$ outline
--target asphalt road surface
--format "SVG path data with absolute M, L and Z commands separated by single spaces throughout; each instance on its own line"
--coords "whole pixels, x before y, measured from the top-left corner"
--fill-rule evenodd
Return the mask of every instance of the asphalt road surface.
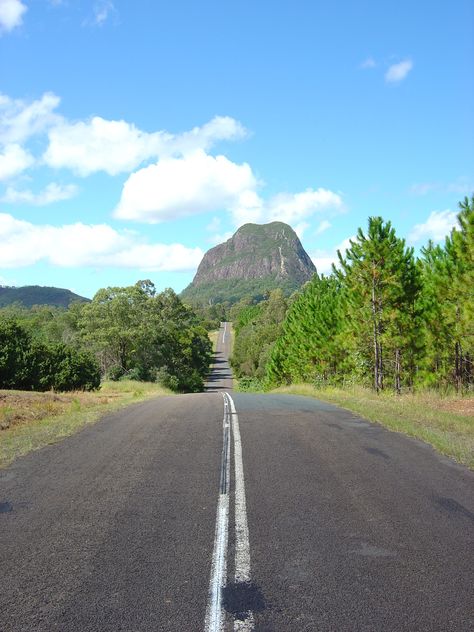
M 30 454 L 0 472 L 0 631 L 5 632 L 108 632 L 253 630 L 262 632 L 429 631 L 474 631 L 474 474 L 435 453 L 430 447 L 369 423 L 344 410 L 301 396 L 234 394 L 228 362 L 230 338 L 227 324 L 221 328 L 216 364 L 204 394 L 160 398 L 113 414 L 61 442 Z

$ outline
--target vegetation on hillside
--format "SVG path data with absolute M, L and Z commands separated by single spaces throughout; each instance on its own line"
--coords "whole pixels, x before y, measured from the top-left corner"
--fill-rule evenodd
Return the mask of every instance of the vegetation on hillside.
M 4 307 L 16 303 L 20 304 L 27 308 L 33 307 L 35 305 L 47 305 L 67 308 L 71 303 L 76 301 L 81 302 L 87 302 L 89 300 L 74 293 L 67 289 L 53 287 L 33 286 L 16 287 L 0 286 L 0 307 Z
M 282 332 L 282 326 L 288 306 L 288 300 L 281 290 L 273 290 L 264 301 L 255 304 L 249 299 L 242 299 L 231 311 L 230 316 L 234 322 L 235 340 L 232 357 L 232 366 L 237 376 L 241 381 L 241 386 L 252 384 L 252 378 L 260 380 L 265 377 L 266 371 L 273 345 Z
M 204 255 L 193 281 L 181 294 L 182 299 L 194 306 L 202 307 L 223 304 L 228 308 L 244 298 L 259 302 L 272 290 L 281 289 L 288 297 L 314 274 L 316 270 L 312 261 L 307 254 L 294 230 L 288 225 L 282 222 L 271 222 L 266 224 L 243 224 L 229 240 L 212 248 Z
M 221 308 L 227 311 L 242 299 L 258 302 L 263 301 L 270 291 L 280 289 L 288 297 L 300 287 L 300 283 L 289 279 L 276 279 L 271 276 L 265 276 L 257 279 L 224 279 L 202 284 L 198 286 L 189 285 L 180 295 L 183 301 L 197 309 L 205 309 L 211 307 Z
M 124 378 L 157 382 L 174 391 L 200 391 L 211 360 L 212 346 L 200 319 L 189 307 L 185 306 L 171 289 L 158 294 L 150 281 L 142 281 L 133 286 L 106 288 L 98 291 L 91 302 L 86 304 L 73 303 L 68 310 L 51 307 L 37 307 L 29 310 L 17 305 L 0 310 L 0 388 L 18 388 L 30 390 L 56 390 L 93 389 L 98 387 L 102 377 L 116 380 Z

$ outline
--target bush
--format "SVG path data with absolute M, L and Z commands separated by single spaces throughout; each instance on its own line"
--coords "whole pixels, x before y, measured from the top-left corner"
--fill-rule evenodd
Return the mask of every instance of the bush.
M 179 381 L 177 377 L 169 373 L 167 367 L 161 367 L 156 374 L 156 381 L 162 386 L 176 392 L 179 390 Z
M 13 388 L 27 388 L 30 377 L 29 352 L 31 345 L 31 336 L 19 323 L 12 319 L 0 321 L 0 388 L 12 389 Z
M 244 376 L 239 378 L 238 383 L 238 390 L 240 391 L 255 392 L 268 390 L 268 385 L 266 381 L 255 377 Z
M 124 375 L 124 371 L 122 367 L 118 365 L 113 365 L 113 366 L 109 368 L 106 374 L 106 379 L 108 379 L 112 381 L 117 381 L 121 379 L 122 378 L 126 379 L 126 376 Z
M 52 389 L 59 391 L 84 390 L 94 390 L 100 386 L 100 369 L 95 358 L 86 352 L 80 351 L 62 344 L 46 344 L 32 340 L 28 332 L 18 323 L 14 321 L 2 321 L 0 325 L 0 387 L 44 391 Z

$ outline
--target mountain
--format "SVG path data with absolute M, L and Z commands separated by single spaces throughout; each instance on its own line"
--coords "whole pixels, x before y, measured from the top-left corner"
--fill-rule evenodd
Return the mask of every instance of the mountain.
M 80 296 L 66 289 L 51 287 L 36 286 L 10 287 L 0 286 L 0 307 L 4 307 L 14 303 L 20 303 L 28 309 L 34 305 L 48 305 L 62 307 L 68 307 L 72 301 L 89 302 L 89 299 Z
M 280 222 L 273 222 L 268 224 L 245 224 L 227 241 L 209 250 L 203 257 L 193 281 L 181 294 L 182 299 L 193 304 L 205 304 L 229 301 L 233 303 L 248 295 L 257 298 L 262 298 L 265 292 L 280 287 L 286 294 L 290 294 L 310 279 L 317 270 L 307 254 L 294 230 L 287 224 Z

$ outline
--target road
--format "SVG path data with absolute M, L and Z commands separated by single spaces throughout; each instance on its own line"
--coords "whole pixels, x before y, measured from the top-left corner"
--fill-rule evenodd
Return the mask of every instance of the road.
M 233 393 L 228 361 L 230 339 L 227 327 L 221 329 L 215 366 L 206 393 L 162 398 L 123 409 L 61 442 L 25 456 L 0 472 L 0 628 L 1 632 L 142 632 L 146 631 L 181 632 L 231 630 L 271 632 L 420 631 L 458 632 L 474 630 L 474 474 L 435 453 L 430 447 L 367 422 L 336 407 L 305 397 Z

